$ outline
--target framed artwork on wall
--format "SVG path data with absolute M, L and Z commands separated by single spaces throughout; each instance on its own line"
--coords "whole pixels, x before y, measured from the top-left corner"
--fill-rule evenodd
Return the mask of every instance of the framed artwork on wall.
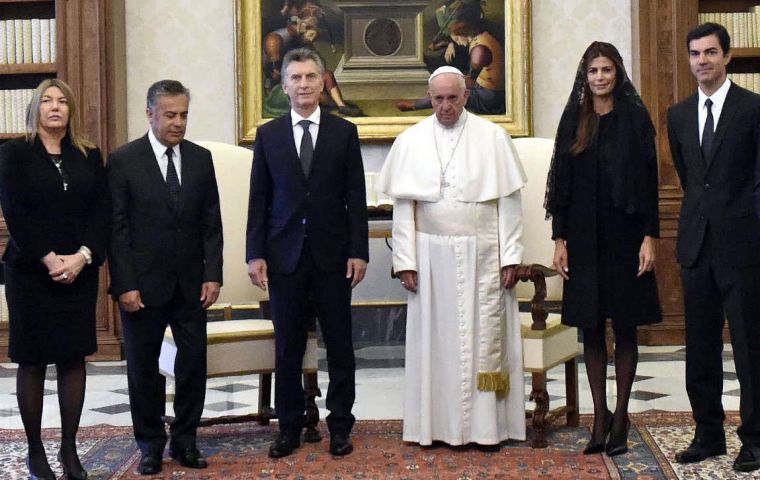
M 306 47 L 319 53 L 326 66 L 321 106 L 356 123 L 362 141 L 390 141 L 406 128 L 433 113 L 427 102 L 427 79 L 435 67 L 453 65 L 465 73 L 471 94 L 467 109 L 500 124 L 514 136 L 531 135 L 530 28 L 531 0 L 236 0 L 236 71 L 238 143 L 244 144 L 253 142 L 258 126 L 289 111 L 288 98 L 281 86 L 281 61 L 285 53 L 293 48 Z

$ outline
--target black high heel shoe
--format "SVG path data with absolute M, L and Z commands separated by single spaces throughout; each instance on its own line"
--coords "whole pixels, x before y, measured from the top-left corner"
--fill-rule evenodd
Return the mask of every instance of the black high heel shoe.
M 32 471 L 29 455 L 26 458 L 26 465 L 29 472 L 29 480 L 57 480 L 57 477 L 50 468 L 48 465 L 48 471 L 41 474 L 36 473 Z
M 63 471 L 66 476 L 67 480 L 88 480 L 88 474 L 81 465 L 81 463 L 76 455 L 75 456 L 76 463 L 77 463 L 80 471 L 74 471 L 70 470 L 63 458 L 62 450 L 59 450 L 58 455 L 58 460 L 62 467 Z
M 584 455 L 588 455 L 600 453 L 604 450 L 607 437 L 611 429 L 613 417 L 613 414 L 608 410 L 606 410 L 605 415 L 605 421 L 604 428 L 601 439 L 594 439 L 593 430 L 592 432 L 592 436 L 583 452 Z
M 606 445 L 605 450 L 608 456 L 612 457 L 626 453 L 628 450 L 628 437 L 630 426 L 630 420 L 626 414 L 626 417 L 623 429 L 617 431 L 613 430 L 610 433 L 610 438 Z

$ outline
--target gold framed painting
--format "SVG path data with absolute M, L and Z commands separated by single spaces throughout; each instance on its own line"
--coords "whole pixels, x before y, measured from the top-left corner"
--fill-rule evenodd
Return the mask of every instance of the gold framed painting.
M 288 99 L 281 86 L 281 61 L 286 51 L 299 47 L 313 48 L 324 59 L 326 68 L 321 106 L 354 122 L 363 141 L 390 141 L 406 128 L 432 113 L 427 98 L 427 78 L 434 69 L 443 65 L 455 66 L 464 72 L 471 92 L 468 109 L 501 125 L 514 136 L 531 135 L 530 27 L 531 1 L 526 0 L 236 0 L 236 63 L 238 144 L 253 143 L 258 126 L 290 110 Z

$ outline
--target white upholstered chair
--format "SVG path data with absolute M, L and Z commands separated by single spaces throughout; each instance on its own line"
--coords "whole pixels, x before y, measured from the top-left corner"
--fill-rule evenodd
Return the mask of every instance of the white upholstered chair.
M 578 353 L 577 329 L 560 324 L 560 314 L 548 314 L 544 305 L 545 300 L 561 301 L 562 291 L 562 279 L 551 268 L 555 244 L 551 239 L 551 221 L 546 221 L 543 205 L 546 180 L 553 148 L 553 140 L 541 138 L 517 138 L 514 143 L 529 180 L 522 192 L 523 218 L 523 243 L 525 247 L 522 264 L 518 269 L 519 282 L 517 288 L 518 298 L 531 300 L 531 312 L 521 313 L 524 370 L 532 373 L 532 389 L 530 398 L 535 401 L 536 407 L 529 415 L 532 421 L 534 435 L 531 441 L 533 447 L 546 447 L 546 427 L 555 419 L 564 415 L 568 426 L 578 426 L 578 390 L 576 357 Z M 546 390 L 546 371 L 564 362 L 565 367 L 566 395 L 566 405 L 552 409 L 549 404 L 549 396 Z
M 240 146 L 217 142 L 204 141 L 197 143 L 212 152 L 220 197 L 224 242 L 223 286 L 217 304 L 211 308 L 223 311 L 224 321 L 208 322 L 208 377 L 250 374 L 260 374 L 258 408 L 257 414 L 232 418 L 226 417 L 204 420 L 205 425 L 227 421 L 241 421 L 247 419 L 255 419 L 265 425 L 274 414 L 271 404 L 271 380 L 274 369 L 274 332 L 269 313 L 267 293 L 252 285 L 248 277 L 245 259 L 245 237 L 248 205 L 250 174 L 252 166 L 252 151 Z M 317 348 L 316 335 L 312 333 L 307 343 L 307 350 L 304 360 L 304 383 L 307 394 L 307 436 L 318 434 L 315 428 L 319 420 L 319 414 L 314 397 L 321 395 L 317 383 Z M 174 359 L 176 352 L 171 330 L 167 329 L 162 347 L 160 369 L 166 376 L 173 376 Z M 232 319 L 234 310 L 255 308 L 258 303 L 265 319 Z

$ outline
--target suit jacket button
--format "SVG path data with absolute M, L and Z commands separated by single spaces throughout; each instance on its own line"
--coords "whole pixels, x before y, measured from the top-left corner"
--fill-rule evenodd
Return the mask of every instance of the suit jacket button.
M 704 215 L 700 215 L 699 218 L 701 220 L 705 220 L 705 216 Z
M 704 189 L 707 190 L 708 190 L 712 187 L 711 186 L 709 183 L 705 183 L 704 185 Z

